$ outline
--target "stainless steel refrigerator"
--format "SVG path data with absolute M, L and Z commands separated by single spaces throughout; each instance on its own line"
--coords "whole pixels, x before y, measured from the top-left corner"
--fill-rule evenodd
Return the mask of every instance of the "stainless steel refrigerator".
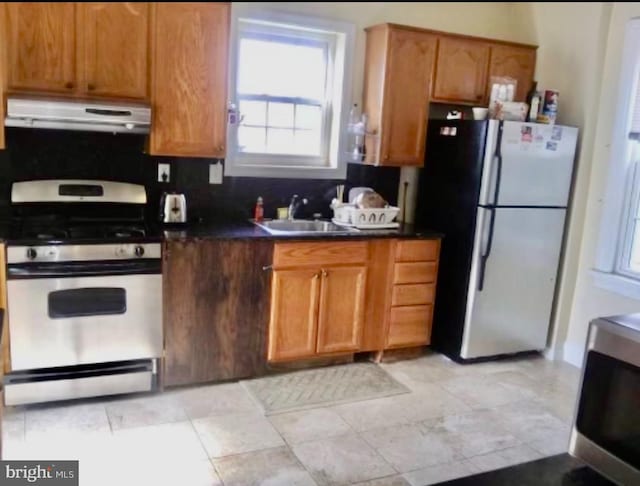
M 442 120 L 429 120 L 424 168 L 421 172 L 416 214 L 416 225 L 444 232 L 439 271 L 432 337 L 432 346 L 459 361 L 487 358 L 545 349 L 555 289 L 572 177 L 578 131 L 575 127 L 514 122 Z

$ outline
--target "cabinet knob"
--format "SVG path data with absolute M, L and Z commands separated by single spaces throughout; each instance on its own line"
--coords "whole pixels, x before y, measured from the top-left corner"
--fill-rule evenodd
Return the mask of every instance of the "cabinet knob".
M 321 273 L 324 278 L 327 278 L 328 277 L 328 273 L 324 268 L 323 270 L 322 268 Z
M 73 89 L 74 87 L 74 83 L 72 82 L 68 82 L 65 84 L 65 88 L 69 89 Z
M 481 100 L 483 96 L 484 95 L 480 94 L 476 96 L 477 101 L 478 100 Z
M 268 266 L 263 266 L 262 269 L 264 271 L 271 271 L 273 267 L 271 266 L 273 265 L 266 265 Z
M 224 150 L 224 145 L 220 145 L 219 147 L 218 145 L 218 150 L 219 152 L 223 152 Z
M 91 83 L 87 84 L 87 89 L 90 91 L 92 91 L 96 89 L 95 85 Z
M 389 159 L 389 155 L 387 154 L 386 154 L 383 156 L 383 160 L 387 160 Z

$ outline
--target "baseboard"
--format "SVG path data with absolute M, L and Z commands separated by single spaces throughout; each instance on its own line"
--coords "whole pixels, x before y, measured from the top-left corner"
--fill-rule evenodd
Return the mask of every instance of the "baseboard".
M 583 363 L 584 353 L 584 346 L 585 345 L 571 342 L 565 342 L 563 348 L 562 359 L 567 362 L 581 369 Z

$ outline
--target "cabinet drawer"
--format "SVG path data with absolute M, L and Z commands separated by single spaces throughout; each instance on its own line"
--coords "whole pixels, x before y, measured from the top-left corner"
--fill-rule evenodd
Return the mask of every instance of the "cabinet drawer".
M 434 300 L 435 290 L 435 284 L 414 284 L 394 285 L 392 292 L 392 306 L 402 306 L 426 304 L 432 304 Z
M 392 307 L 390 315 L 389 333 L 387 339 L 387 347 L 393 347 L 417 345 L 424 345 L 430 343 L 432 319 L 432 305 L 421 305 L 417 306 Z
M 436 272 L 437 266 L 436 262 L 415 262 L 413 263 L 396 263 L 394 266 L 394 284 L 417 283 L 430 283 L 435 281 L 436 277 Z
M 400 262 L 417 261 L 437 261 L 439 241 L 437 240 L 402 240 L 397 242 L 396 251 L 396 261 Z
M 336 264 L 341 264 L 364 263 L 367 258 L 367 250 L 368 246 L 366 241 L 360 241 L 358 242 L 315 242 L 293 243 L 279 243 L 275 245 L 273 264 L 275 268 L 290 266 L 310 266 L 321 267 Z

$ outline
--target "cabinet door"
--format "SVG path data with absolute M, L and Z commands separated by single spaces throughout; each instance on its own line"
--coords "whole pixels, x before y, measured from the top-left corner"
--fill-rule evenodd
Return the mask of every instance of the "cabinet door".
M 439 42 L 433 97 L 434 101 L 469 103 L 482 104 L 484 100 L 489 56 L 489 45 L 481 41 L 444 37 L 440 37 Z
M 535 48 L 496 45 L 491 47 L 491 53 L 489 71 L 489 81 L 491 76 L 506 76 L 514 78 L 518 81 L 514 101 L 525 101 L 527 92 L 529 91 L 532 85 L 535 67 L 536 56 L 536 52 Z M 487 90 L 490 91 L 490 85 Z
M 79 13 L 78 33 L 79 31 L 78 46 L 79 58 L 84 66 L 80 90 L 92 95 L 144 99 L 148 97 L 148 66 L 149 4 L 128 2 L 93 2 L 78 4 Z
M 428 34 L 394 29 L 390 31 L 389 44 L 389 56 L 386 70 L 385 93 L 383 103 L 383 123 L 379 165 L 423 166 L 424 157 L 427 117 L 432 75 L 435 58 L 436 38 Z
M 322 283 L 319 309 L 317 351 L 319 353 L 332 353 L 344 351 L 355 351 L 360 348 L 364 310 L 366 271 L 364 266 L 356 267 L 329 267 L 322 270 Z
M 164 372 L 163 381 L 165 386 L 182 385 L 220 380 L 227 380 L 259 375 L 266 370 L 266 340 L 268 324 L 270 275 L 261 268 L 271 263 L 274 245 L 270 241 L 193 240 L 184 242 L 172 241 L 166 243 L 163 252 L 163 304 L 165 347 Z
M 76 3 L 64 2 L 31 3 L 27 2 L 9 3 L 4 3 L 6 10 L 6 25 L 8 49 L 8 88 L 15 90 L 32 90 L 62 92 L 74 92 L 77 87 L 76 79 L 75 26 Z
M 293 270 L 275 270 L 273 273 L 271 299 L 271 315 L 269 329 L 269 336 L 268 357 L 269 361 L 279 361 L 310 357 L 314 355 L 316 351 L 318 305 L 320 278 L 320 271 L 316 269 L 295 269 Z
M 229 4 L 213 3 L 158 3 L 154 5 L 155 15 L 152 52 L 152 91 L 153 119 L 150 137 L 150 153 L 154 155 L 205 157 L 225 157 L 227 105 L 227 62 L 229 38 Z

